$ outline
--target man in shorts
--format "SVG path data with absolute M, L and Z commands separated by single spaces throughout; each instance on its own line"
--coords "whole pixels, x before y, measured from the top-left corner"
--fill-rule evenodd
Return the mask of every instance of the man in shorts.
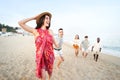
M 58 48 L 54 48 L 56 57 L 57 57 L 57 68 L 60 68 L 60 64 L 64 61 L 64 59 L 62 55 L 63 54 L 62 50 L 63 38 L 63 29 L 61 28 L 58 29 L 58 34 L 55 39 L 57 42 L 59 47 Z
M 88 54 L 88 50 L 89 46 L 88 36 L 85 36 L 83 41 L 81 43 L 83 51 L 82 54 L 82 55 L 85 59 Z

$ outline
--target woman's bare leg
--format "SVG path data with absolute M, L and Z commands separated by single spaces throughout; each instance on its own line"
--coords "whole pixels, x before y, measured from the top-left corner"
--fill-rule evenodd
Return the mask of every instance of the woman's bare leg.
M 51 75 L 48 74 L 48 80 L 50 80 L 51 79 Z
M 42 69 L 42 78 L 39 80 L 46 80 L 46 73 L 45 69 Z
M 75 55 L 77 58 L 79 51 L 78 49 L 75 49 Z
M 86 51 L 84 56 L 85 56 L 86 59 L 87 53 Z

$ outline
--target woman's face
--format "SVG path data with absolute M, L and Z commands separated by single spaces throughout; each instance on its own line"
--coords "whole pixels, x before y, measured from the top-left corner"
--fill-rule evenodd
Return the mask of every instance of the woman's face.
M 77 35 L 76 34 L 75 39 L 79 39 L 79 36 Z
M 50 18 L 47 14 L 45 17 L 44 24 L 47 28 L 48 27 L 50 23 Z

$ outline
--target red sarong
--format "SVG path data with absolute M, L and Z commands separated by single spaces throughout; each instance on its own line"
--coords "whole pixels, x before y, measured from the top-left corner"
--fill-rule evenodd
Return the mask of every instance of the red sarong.
M 50 76 L 52 74 L 54 59 L 53 44 L 53 39 L 52 35 L 49 34 L 48 30 L 37 29 L 38 33 L 39 31 L 39 36 L 37 37 L 35 41 L 36 49 L 36 75 L 38 78 L 42 78 L 42 71 L 40 70 L 45 69 L 48 73 Z

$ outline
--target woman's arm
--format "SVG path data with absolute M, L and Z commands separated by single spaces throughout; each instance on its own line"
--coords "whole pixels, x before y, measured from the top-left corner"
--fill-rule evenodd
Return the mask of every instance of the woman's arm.
M 19 21 L 18 23 L 24 30 L 29 32 L 32 33 L 33 33 L 34 28 L 31 27 L 26 24 L 28 22 L 35 19 L 33 18 L 35 17 L 30 17 L 32 18 L 27 18 Z
M 82 50 L 82 45 L 80 43 L 80 50 Z
M 28 25 L 26 23 L 33 20 L 37 20 L 35 19 L 40 15 L 36 15 L 36 16 L 29 18 L 24 19 L 19 21 L 18 23 L 24 30 L 29 32 L 32 33 L 34 34 L 32 35 L 36 35 L 36 29 L 31 27 Z

